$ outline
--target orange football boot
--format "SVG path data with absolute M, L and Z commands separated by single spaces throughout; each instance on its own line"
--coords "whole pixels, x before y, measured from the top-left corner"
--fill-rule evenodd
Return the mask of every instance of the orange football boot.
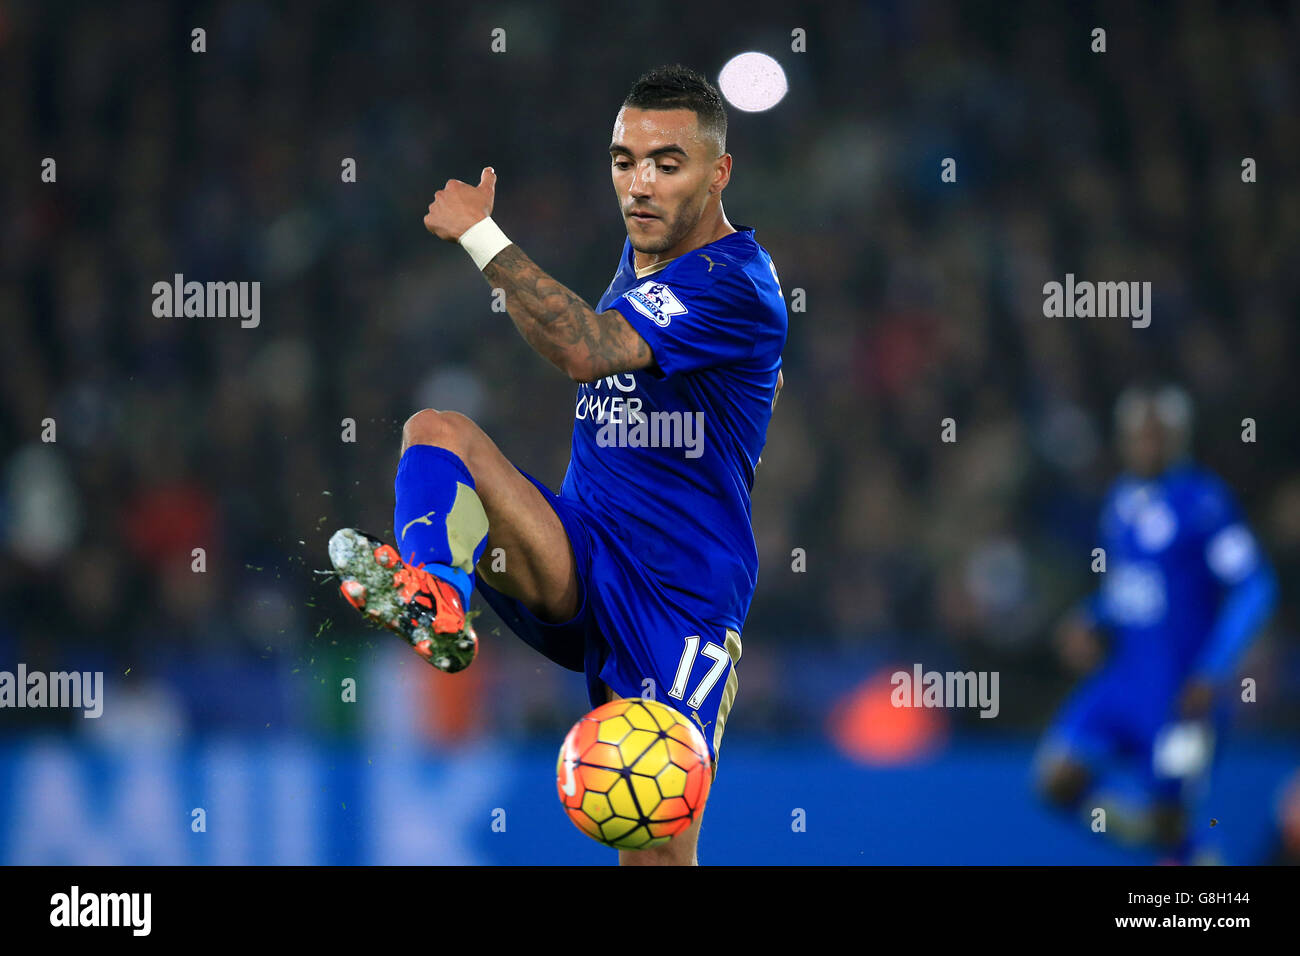
M 456 587 L 418 566 L 404 562 L 394 547 L 356 529 L 345 528 L 335 532 L 328 545 L 331 561 L 341 580 L 340 591 L 345 599 L 372 622 L 404 637 L 417 653 L 439 670 L 451 673 L 466 669 L 476 656 L 478 645 L 477 636 L 466 620 L 466 609 Z

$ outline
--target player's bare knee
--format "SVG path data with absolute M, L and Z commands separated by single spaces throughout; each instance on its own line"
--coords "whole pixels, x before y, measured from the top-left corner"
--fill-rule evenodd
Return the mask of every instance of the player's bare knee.
M 471 463 L 472 453 L 481 431 L 473 421 L 459 412 L 438 410 L 426 408 L 409 417 L 404 424 L 402 434 L 402 453 L 412 445 L 421 444 L 444 448 L 456 454 L 473 473 Z
M 1083 797 L 1088 785 L 1088 774 L 1085 768 L 1069 762 L 1057 762 L 1046 767 L 1038 777 L 1038 789 L 1042 799 L 1055 807 L 1072 807 Z

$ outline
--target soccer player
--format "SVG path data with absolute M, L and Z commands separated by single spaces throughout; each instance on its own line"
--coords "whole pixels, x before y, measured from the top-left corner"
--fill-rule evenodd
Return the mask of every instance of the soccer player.
M 1127 470 L 1110 489 L 1102 507 L 1099 544 L 1104 548 L 1106 563 L 1099 590 L 1063 621 L 1058 637 L 1064 658 L 1076 669 L 1101 668 L 1077 688 L 1045 737 L 1037 765 L 1039 791 L 1052 806 L 1075 812 L 1106 805 L 1108 830 L 1161 849 L 1172 863 L 1195 859 L 1199 839 L 1188 824 L 1188 810 L 1203 791 L 1236 694 L 1233 682 L 1237 660 L 1271 614 L 1276 600 L 1276 580 L 1226 485 L 1189 459 L 1192 411 L 1189 397 L 1177 386 L 1127 389 L 1116 404 L 1116 423 L 1120 448 Z M 1106 800 L 1104 773 L 1126 767 L 1135 778 L 1140 799 L 1133 804 Z
M 420 410 L 405 423 L 395 486 L 395 548 L 351 528 L 334 533 L 329 548 L 346 599 L 370 618 L 402 635 L 437 668 L 452 672 L 470 664 L 478 643 L 464 619 L 473 586 L 519 637 L 559 665 L 585 673 L 591 704 L 641 695 L 646 689 L 697 724 L 714 760 L 737 689 L 742 627 L 756 586 L 757 552 L 750 519 L 750 492 L 778 391 L 788 318 L 774 265 L 750 226 L 728 222 L 720 199 L 733 171 L 719 92 L 695 71 L 675 66 L 652 70 L 635 83 L 616 116 L 609 150 L 612 182 L 628 235 L 613 280 L 594 308 L 539 267 L 493 223 L 495 170 L 486 167 L 477 186 L 453 180 L 436 193 L 423 223 L 431 234 L 465 247 L 491 287 L 502 290 L 513 325 L 537 352 L 577 383 L 570 463 L 558 494 L 516 468 L 474 422 L 454 411 Z M 622 864 L 695 864 L 700 820 L 662 846 L 619 853 Z

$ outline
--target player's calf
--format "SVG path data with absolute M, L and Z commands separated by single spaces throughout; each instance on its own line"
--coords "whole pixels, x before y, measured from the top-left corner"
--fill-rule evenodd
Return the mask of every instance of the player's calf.
M 666 843 L 659 846 L 640 850 L 619 850 L 619 866 L 699 866 L 697 849 L 703 811 L 688 828 L 675 836 Z
M 472 487 L 483 509 L 488 530 L 487 548 L 475 546 L 475 570 L 489 586 L 521 602 L 531 612 L 546 621 L 566 621 L 578 611 L 579 588 L 573 551 L 560 518 L 535 486 L 510 462 L 486 433 L 464 414 L 427 408 L 411 416 L 404 425 L 402 443 L 403 460 L 415 455 L 433 467 L 462 470 L 458 480 Z M 429 532 L 417 524 L 411 528 L 413 533 L 425 537 Z M 402 479 L 399 473 L 399 500 L 403 496 Z M 401 554 L 408 556 L 404 543 Z

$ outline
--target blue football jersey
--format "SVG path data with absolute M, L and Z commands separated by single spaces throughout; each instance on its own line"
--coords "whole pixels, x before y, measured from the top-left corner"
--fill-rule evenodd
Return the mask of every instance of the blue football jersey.
M 1099 592 L 1089 605 L 1097 621 L 1116 638 L 1110 666 L 1144 673 L 1162 689 L 1173 690 L 1173 682 L 1195 673 L 1221 678 L 1256 630 L 1271 601 L 1271 571 L 1228 488 L 1214 475 L 1186 462 L 1149 481 L 1126 475 L 1114 484 L 1103 505 L 1100 528 L 1107 564 Z M 1258 598 L 1227 605 L 1225 597 L 1235 591 L 1246 596 L 1257 581 L 1261 584 Z
M 570 462 L 559 494 L 577 500 L 614 531 L 659 583 L 668 599 L 703 619 L 740 630 L 756 585 L 758 559 L 751 523 L 750 491 L 768 427 L 789 321 L 772 258 L 756 241 L 753 228 L 736 224 L 737 231 L 637 276 L 630 242 L 626 240 L 619 267 L 596 310 L 617 309 L 649 344 L 655 359 L 650 367 L 578 386 Z

